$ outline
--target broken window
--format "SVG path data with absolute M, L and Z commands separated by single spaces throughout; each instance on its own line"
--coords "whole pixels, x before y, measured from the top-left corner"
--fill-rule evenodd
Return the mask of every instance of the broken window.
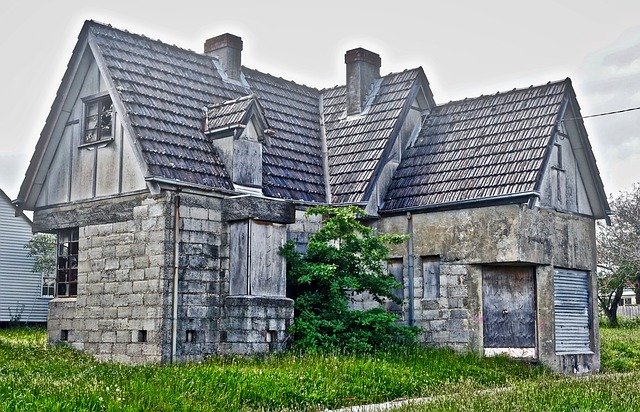
M 97 96 L 93 96 L 84 99 L 83 135 L 82 144 L 89 144 L 112 139 L 113 135 L 113 106 L 111 98 L 108 94 Z
M 438 299 L 440 296 L 440 260 L 438 256 L 432 256 L 428 257 L 422 257 L 423 283 L 423 299 Z
M 75 297 L 77 293 L 78 263 L 78 243 L 79 233 L 78 228 L 74 228 L 59 231 L 57 237 L 57 256 L 56 279 L 56 297 Z

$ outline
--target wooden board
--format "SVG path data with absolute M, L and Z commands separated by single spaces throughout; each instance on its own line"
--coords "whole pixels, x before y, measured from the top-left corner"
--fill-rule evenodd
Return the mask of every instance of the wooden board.
M 533 268 L 529 267 L 520 267 L 497 266 L 483 268 L 483 316 L 484 348 L 532 348 L 536 347 L 535 319 L 536 315 L 535 302 L 535 286 Z

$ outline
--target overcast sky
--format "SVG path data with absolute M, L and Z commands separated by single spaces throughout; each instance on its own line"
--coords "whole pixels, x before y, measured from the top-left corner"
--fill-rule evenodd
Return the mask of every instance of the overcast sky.
M 61 0 L 55 1 L 3 0 L 0 15 L 0 186 L 11 198 L 15 198 L 84 20 L 92 19 L 198 52 L 207 38 L 227 31 L 240 36 L 244 40 L 243 65 L 316 87 L 327 87 L 344 83 L 344 51 L 354 47 L 364 47 L 382 55 L 382 74 L 420 66 L 424 67 L 437 103 L 538 84 L 571 77 L 584 115 L 640 106 L 640 1 L 585 1 L 539 0 L 526 2 L 512 1 L 332 1 L 181 1 Z M 640 110 L 585 120 L 607 193 L 617 193 L 640 181 Z

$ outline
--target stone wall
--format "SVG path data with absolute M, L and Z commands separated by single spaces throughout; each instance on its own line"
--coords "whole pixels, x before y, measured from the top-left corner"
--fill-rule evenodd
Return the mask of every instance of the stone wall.
M 221 296 L 228 293 L 228 248 L 223 230 L 221 211 L 222 199 L 188 194 L 180 194 L 179 261 L 178 310 L 177 357 L 178 361 L 199 360 L 208 355 L 217 353 L 218 348 L 221 310 Z
M 166 293 L 170 273 L 167 269 L 171 237 L 168 229 L 168 209 L 170 205 L 164 196 L 141 198 L 128 214 L 121 214 L 130 218 L 123 221 L 79 226 L 78 289 L 77 298 L 56 298 L 51 300 L 48 327 L 49 341 L 53 343 L 65 340 L 74 347 L 92 354 L 99 359 L 130 363 L 162 362 L 168 356 L 164 344 L 167 338 Z M 64 227 L 73 226 L 75 222 L 64 222 Z M 79 214 L 90 212 L 80 209 Z

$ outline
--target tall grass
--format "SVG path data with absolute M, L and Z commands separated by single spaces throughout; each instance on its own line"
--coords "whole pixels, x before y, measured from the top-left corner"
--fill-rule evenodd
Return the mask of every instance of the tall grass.
M 601 323 L 600 333 L 601 339 L 601 363 L 603 371 L 627 372 L 636 371 L 640 371 L 640 319 L 620 319 L 618 327 L 613 328 Z
M 431 396 L 444 393 L 454 393 L 463 388 L 482 388 L 502 386 L 547 376 L 543 368 L 529 366 L 503 358 L 483 359 L 471 354 L 460 356 L 451 351 L 419 348 L 403 348 L 371 356 L 337 355 L 332 356 L 287 354 L 259 359 L 233 358 L 212 359 L 205 362 L 171 366 L 128 366 L 97 362 L 90 357 L 64 347 L 46 348 L 43 330 L 16 329 L 0 331 L 0 409 L 12 411 L 33 410 L 147 410 L 158 411 L 191 410 L 311 410 L 382 401 L 411 396 Z

